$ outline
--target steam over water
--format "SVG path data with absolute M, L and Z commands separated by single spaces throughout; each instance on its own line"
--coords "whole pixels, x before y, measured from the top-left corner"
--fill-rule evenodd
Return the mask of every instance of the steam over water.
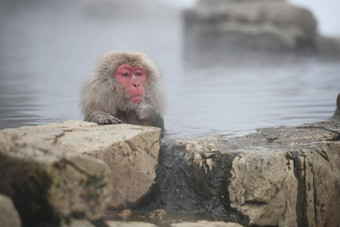
M 328 119 L 334 113 L 336 97 L 340 90 L 340 64 L 335 61 L 329 61 L 312 58 L 300 59 L 285 59 L 274 64 L 265 62 L 260 65 L 239 64 L 218 67 L 190 68 L 182 61 L 182 28 L 180 12 L 176 8 L 164 9 L 158 5 L 157 10 L 147 7 L 147 13 L 132 7 L 127 10 L 122 6 L 111 11 L 105 7 L 99 7 L 83 1 L 72 3 L 61 1 L 36 1 L 30 4 L 4 3 L 0 10 L 0 128 L 14 127 L 59 122 L 70 119 L 82 120 L 79 105 L 81 86 L 90 75 L 98 56 L 111 49 L 118 49 L 130 51 L 143 51 L 150 55 L 162 69 L 167 97 L 167 112 L 165 118 L 167 133 L 173 137 L 223 134 L 228 135 L 238 135 L 262 127 L 272 127 L 282 125 L 295 125 Z

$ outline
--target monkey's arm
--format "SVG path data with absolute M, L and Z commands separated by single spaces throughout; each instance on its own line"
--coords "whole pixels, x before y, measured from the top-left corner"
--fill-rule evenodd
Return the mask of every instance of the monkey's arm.
M 122 122 L 121 120 L 115 117 L 110 114 L 103 111 L 96 111 L 86 117 L 85 120 L 86 121 L 93 122 L 97 123 L 101 125 L 106 124 L 121 124 Z
M 164 121 L 162 117 L 152 106 L 145 104 L 138 106 L 136 113 L 136 117 L 139 122 L 144 125 L 159 127 L 160 128 L 164 131 Z

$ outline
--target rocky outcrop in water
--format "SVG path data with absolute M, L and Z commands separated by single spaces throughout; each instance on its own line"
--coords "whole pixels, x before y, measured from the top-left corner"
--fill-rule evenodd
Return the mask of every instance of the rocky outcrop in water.
M 68 121 L 61 124 L 52 124 L 14 129 L 8 129 L 0 131 L 0 192 L 11 197 L 19 213 L 24 226 L 57 226 L 61 223 L 75 227 L 77 224 L 70 224 L 72 219 L 77 223 L 81 219 L 87 220 L 94 222 L 102 220 L 105 208 L 132 205 L 147 193 L 155 178 L 155 167 L 158 161 L 160 129 L 149 127 L 126 125 L 97 126 L 97 124 L 78 121 Z
M 337 99 L 337 107 L 332 117 L 332 119 L 336 119 L 340 120 L 340 94 L 338 94 Z
M 226 60 L 233 60 L 238 63 L 245 61 L 249 61 L 254 58 L 264 57 L 269 54 L 273 57 L 284 54 L 300 54 L 339 55 L 340 51 L 340 40 L 323 37 L 318 34 L 317 27 L 317 22 L 311 12 L 306 9 L 295 6 L 283 0 L 200 0 L 194 8 L 187 10 L 184 14 L 184 19 L 185 59 L 189 62 L 206 62 L 210 64 L 213 62 L 226 62 Z
M 180 214 L 186 216 L 190 215 L 211 218 L 226 221 L 235 221 L 244 225 L 269 226 L 339 226 L 340 220 L 337 214 L 340 207 L 340 121 L 330 120 L 323 122 L 303 125 L 296 127 L 287 127 L 260 129 L 255 133 L 243 137 L 229 138 L 220 137 L 193 139 L 181 139 L 173 141 L 167 141 L 162 148 L 157 178 L 159 186 L 159 193 L 151 207 L 160 207 L 166 210 L 168 214 Z

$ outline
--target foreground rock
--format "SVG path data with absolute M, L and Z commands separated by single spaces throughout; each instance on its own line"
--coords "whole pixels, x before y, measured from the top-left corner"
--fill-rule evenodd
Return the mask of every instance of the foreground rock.
M 237 222 L 244 225 L 267 226 L 338 226 L 340 222 L 338 213 L 340 206 L 340 121 L 333 120 L 322 122 L 295 127 L 287 127 L 260 129 L 255 133 L 243 137 L 229 138 L 220 137 L 208 138 L 170 140 L 165 142 L 162 148 L 157 178 L 160 193 L 150 205 L 150 209 L 163 208 L 169 215 L 179 214 L 185 217 L 192 216 L 211 218 L 217 220 Z
M 51 124 L 33 127 L 26 127 L 15 129 L 8 129 L 0 131 L 0 192 L 12 198 L 22 220 L 24 226 L 43 226 L 47 223 L 53 223 L 56 227 L 61 220 L 67 224 L 69 219 L 82 217 L 93 222 L 101 219 L 107 206 L 115 207 L 126 206 L 136 203 L 149 189 L 155 179 L 155 168 L 158 158 L 160 130 L 156 128 L 125 125 L 97 126 L 97 124 L 78 121 L 68 121 L 61 124 Z
M 340 94 L 338 94 L 337 99 L 337 107 L 332 117 L 332 119 L 335 119 L 340 120 Z
M 266 128 L 245 136 L 232 138 L 221 136 L 206 138 L 182 139 L 164 139 L 158 159 L 160 128 L 124 125 L 99 126 L 95 124 L 78 121 L 69 121 L 62 124 L 53 124 L 15 129 L 8 129 L 0 131 L 0 192 L 10 197 L 19 213 L 23 226 L 85 226 L 92 227 L 105 225 L 103 218 L 105 208 L 109 206 L 113 208 L 105 211 L 106 225 L 111 226 L 155 226 L 159 225 L 182 226 L 340 226 L 340 218 L 338 212 L 340 208 L 340 124 L 338 111 L 340 106 L 339 102 L 332 120 L 292 127 Z M 202 219 L 213 220 L 218 222 L 202 221 Z
M 211 221 L 204 221 L 200 220 L 202 221 L 192 222 L 185 222 L 175 223 L 168 225 L 171 227 L 241 227 L 243 226 L 236 223 L 233 223 L 217 222 Z M 132 222 L 114 221 L 109 221 L 107 223 L 109 227 L 154 227 L 159 226 L 154 224 L 145 222 Z
M 12 200 L 8 197 L 0 194 L 0 220 L 1 226 L 6 227 L 20 227 L 21 225 L 20 217 L 19 217 L 18 213 L 13 204 Z
M 196 222 L 185 222 L 172 224 L 171 227 L 242 227 L 242 225 L 235 223 L 228 222 L 230 223 L 221 222 L 203 221 L 200 221 Z
M 240 62 L 255 60 L 266 57 L 266 55 L 271 54 L 266 60 L 286 54 L 301 54 L 338 55 L 340 54 L 340 40 L 319 36 L 317 29 L 317 22 L 311 12 L 303 8 L 294 6 L 283 0 L 200 0 L 195 7 L 186 11 L 184 15 L 185 34 L 185 57 L 188 62 L 208 62 L 206 63 L 232 61 L 239 64 Z

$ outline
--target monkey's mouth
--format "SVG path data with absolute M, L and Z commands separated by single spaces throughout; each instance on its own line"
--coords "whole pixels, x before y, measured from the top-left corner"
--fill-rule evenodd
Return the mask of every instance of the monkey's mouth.
M 134 103 L 139 104 L 143 102 L 144 101 L 144 97 L 140 95 L 135 95 L 137 96 L 131 96 L 131 101 Z

